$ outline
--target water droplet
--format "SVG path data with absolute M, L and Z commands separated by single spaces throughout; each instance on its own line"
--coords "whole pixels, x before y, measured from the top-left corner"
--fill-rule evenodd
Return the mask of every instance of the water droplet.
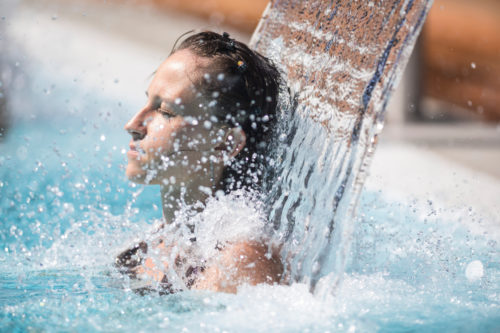
M 484 270 L 482 262 L 478 260 L 474 260 L 468 264 L 465 273 L 466 277 L 470 282 L 475 281 L 483 277 L 484 273 Z
M 180 97 L 176 97 L 178 98 L 175 98 L 174 103 L 177 105 L 181 104 L 182 100 Z
M 476 69 L 476 63 L 475 62 L 471 62 L 471 67 L 472 69 Z
M 212 123 L 210 121 L 206 120 L 205 122 L 204 120 L 204 127 L 208 130 L 212 127 Z
M 203 186 L 199 186 L 198 189 L 203 193 L 209 196 L 213 195 L 212 194 L 212 192 L 211 188 Z
M 189 124 L 193 126 L 199 125 L 197 124 L 199 123 L 197 119 L 193 117 L 185 117 L 185 121 Z
M 222 73 L 221 73 L 217 75 L 217 79 L 220 81 L 224 80 L 225 75 Z
M 106 139 L 106 137 L 103 133 L 100 137 L 101 142 L 102 141 L 105 141 Z

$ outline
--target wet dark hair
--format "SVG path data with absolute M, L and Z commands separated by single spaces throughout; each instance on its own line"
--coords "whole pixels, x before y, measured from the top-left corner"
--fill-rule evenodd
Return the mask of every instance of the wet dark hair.
M 252 50 L 245 44 L 229 37 L 227 33 L 220 34 L 209 31 L 204 31 L 190 36 L 183 40 L 171 53 L 186 49 L 198 56 L 211 59 L 210 64 L 202 69 L 198 76 L 196 84 L 200 89 L 207 103 L 206 107 L 217 120 L 232 127 L 240 126 L 246 135 L 246 143 L 244 148 L 224 171 L 222 184 L 226 192 L 240 188 L 249 188 L 256 189 L 260 188 L 265 165 L 269 154 L 270 143 L 277 118 L 277 106 L 281 81 L 279 72 L 270 60 L 257 52 Z

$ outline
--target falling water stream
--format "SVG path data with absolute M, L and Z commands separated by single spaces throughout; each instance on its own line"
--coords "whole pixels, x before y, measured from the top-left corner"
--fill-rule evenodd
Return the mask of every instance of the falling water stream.
M 42 33 L 32 42 L 6 50 L 3 60 L 11 65 L 2 77 L 3 87 L 10 86 L 11 125 L 0 143 L 0 331 L 201 331 L 205 332 L 334 331 L 496 331 L 500 326 L 500 249 L 498 234 L 482 228 L 489 216 L 468 207 L 458 210 L 427 199 L 392 194 L 391 188 L 362 187 L 383 122 L 384 108 L 410 53 L 431 2 L 423 1 L 331 1 L 310 1 L 272 1 L 250 44 L 270 57 L 281 67 L 290 85 L 290 98 L 284 101 L 282 132 L 276 154 L 274 181 L 269 184 L 270 211 L 253 198 L 243 195 L 221 196 L 210 201 L 202 214 L 179 214 L 179 220 L 188 219 L 202 225 L 197 236 L 212 249 L 220 227 L 226 231 L 225 237 L 249 236 L 269 227 L 275 240 L 285 244 L 281 252 L 292 280 L 289 285 L 242 286 L 236 295 L 198 291 L 186 291 L 171 295 L 133 293 L 127 280 L 113 268 L 114 256 L 135 240 L 144 238 L 161 218 L 158 188 L 136 186 L 124 179 L 124 148 L 129 140 L 121 127 L 141 98 L 116 95 L 127 89 L 125 76 L 101 75 L 116 62 L 149 58 L 144 54 L 115 41 L 111 47 L 126 51 L 95 65 L 98 76 L 85 69 L 75 75 L 62 66 L 55 72 L 53 61 L 65 55 L 53 54 L 48 62 L 34 60 L 46 41 Z M 86 39 L 95 47 L 95 57 L 108 41 L 99 41 L 99 30 L 72 43 L 70 28 L 65 51 L 76 60 Z M 10 12 L 4 21 L 13 43 L 22 37 L 30 25 Z M 64 24 L 62 17 L 49 16 L 47 27 Z
M 290 264 L 288 268 L 294 281 L 310 282 L 313 287 L 320 278 L 329 274 L 335 281 L 342 276 L 354 226 L 354 217 L 358 199 L 378 136 L 383 127 L 384 113 L 390 95 L 402 74 L 432 2 L 428 0 L 384 1 L 271 1 L 250 43 L 281 66 L 290 89 L 291 111 L 286 143 L 279 156 L 279 177 L 272 186 L 271 200 L 274 204 L 271 214 L 280 240 L 294 245 L 284 247 L 283 256 Z

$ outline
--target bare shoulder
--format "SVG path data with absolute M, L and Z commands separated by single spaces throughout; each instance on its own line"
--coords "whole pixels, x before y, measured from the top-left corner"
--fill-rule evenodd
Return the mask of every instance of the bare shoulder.
M 205 289 L 217 291 L 232 292 L 236 292 L 238 286 L 245 283 L 252 285 L 263 283 L 279 283 L 283 270 L 282 264 L 276 251 L 270 251 L 267 245 L 260 242 L 252 241 L 242 241 L 226 245 L 221 251 L 219 255 L 210 266 L 208 266 L 193 287 L 196 289 Z

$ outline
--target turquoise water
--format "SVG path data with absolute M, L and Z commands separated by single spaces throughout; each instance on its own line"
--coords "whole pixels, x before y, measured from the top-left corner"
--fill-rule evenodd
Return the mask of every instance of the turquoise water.
M 0 331 L 116 331 L 230 331 L 330 331 L 435 332 L 439 331 L 494 332 L 500 328 L 500 245 L 490 234 L 471 233 L 464 226 L 464 221 L 476 220 L 480 224 L 480 216 L 435 209 L 432 202 L 424 200 L 392 201 L 379 192 L 366 191 L 362 194 L 350 257 L 343 283 L 332 295 L 321 293 L 321 285 L 328 285 L 328 276 L 320 282 L 313 296 L 306 285 L 242 287 L 236 295 L 194 291 L 165 296 L 154 294 L 140 296 L 126 288 L 127 284 L 112 266 L 114 254 L 139 232 L 161 217 L 157 189 L 133 187 L 122 175 L 125 158 L 120 149 L 128 139 L 119 126 L 104 120 L 101 126 L 85 125 L 80 115 L 74 119 L 66 119 L 63 125 L 42 119 L 17 120 L 0 146 Z M 477 260 L 483 268 L 477 269 Z
M 196 291 L 161 296 L 153 293 L 141 296 L 129 290 L 128 282 L 113 269 L 114 256 L 161 217 L 158 188 L 134 186 L 124 178 L 125 153 L 130 138 L 121 128 L 134 109 L 134 102 L 126 96 L 121 101 L 106 99 L 97 90 L 87 90 L 70 80 L 33 71 L 28 83 L 9 96 L 12 107 L 12 126 L 0 144 L 0 331 L 149 331 L 264 332 L 273 331 L 296 332 L 312 331 L 385 332 L 496 332 L 500 327 L 500 245 L 493 233 L 469 231 L 470 225 L 481 225 L 483 217 L 474 211 L 439 208 L 425 198 L 411 199 L 386 195 L 386 189 L 364 191 L 361 196 L 357 219 L 354 223 L 354 236 L 342 284 L 331 294 L 331 275 L 319 280 L 314 294 L 310 294 L 308 285 L 297 283 L 287 286 L 243 286 L 236 295 Z

